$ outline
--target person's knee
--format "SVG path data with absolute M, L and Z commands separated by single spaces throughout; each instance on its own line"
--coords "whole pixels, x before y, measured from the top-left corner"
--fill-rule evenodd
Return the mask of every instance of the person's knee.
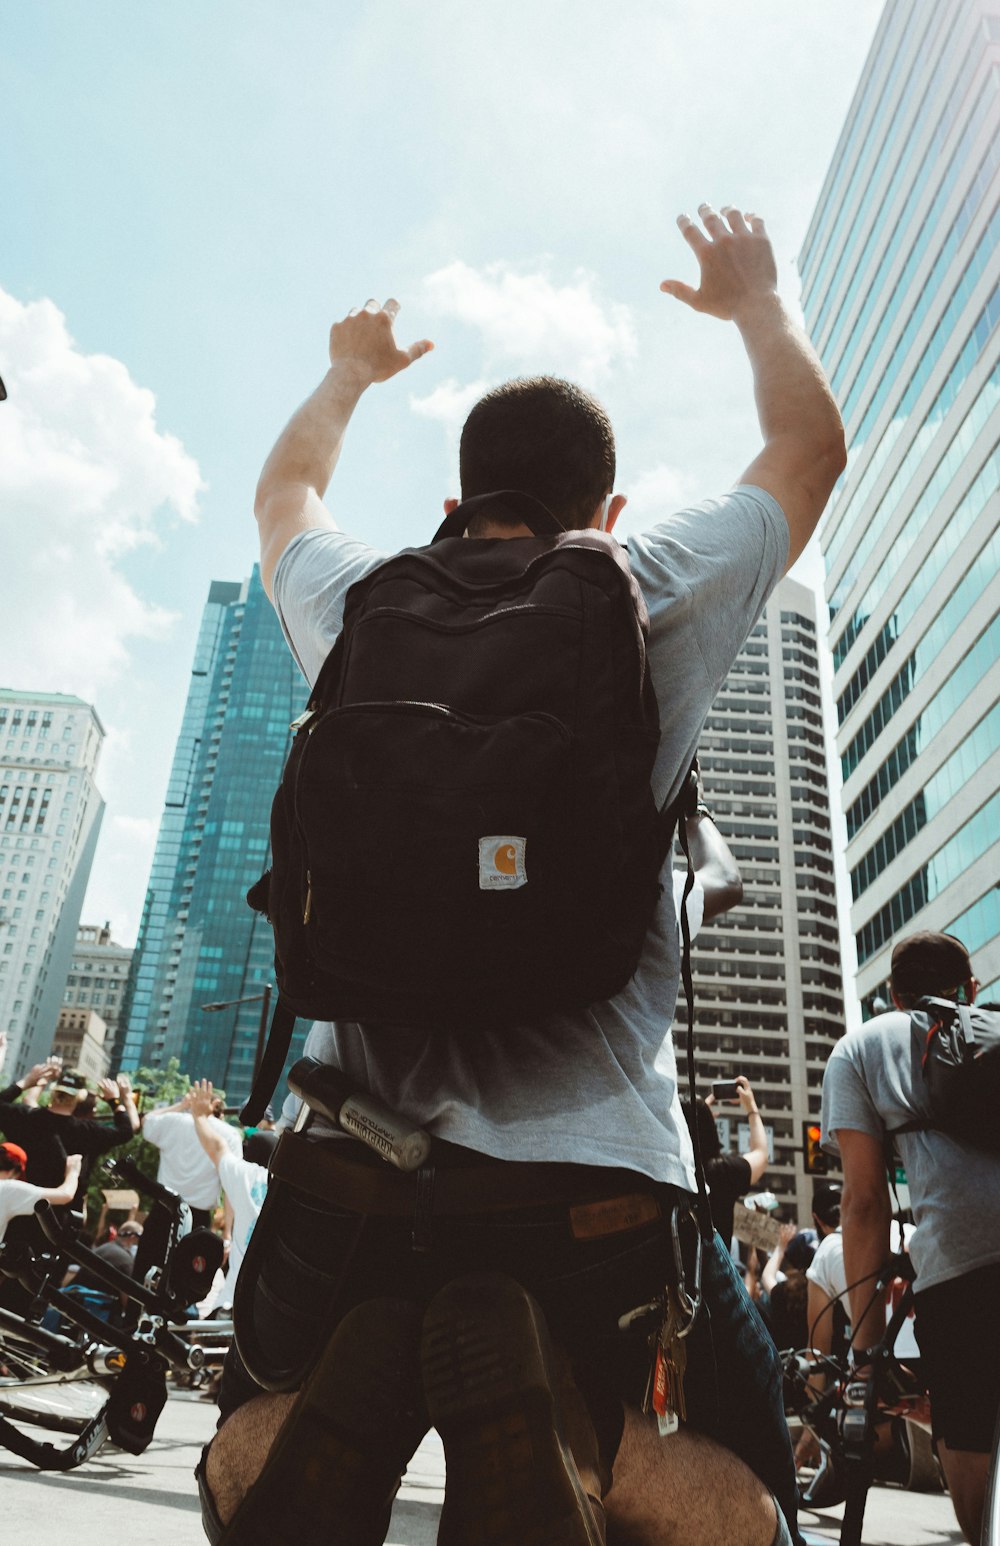
M 242 1405 L 227 1418 L 214 1437 L 205 1455 L 205 1481 L 221 1523 L 227 1524 L 262 1471 L 273 1444 L 295 1399 L 295 1393 L 283 1394 L 263 1394 Z
M 958 1523 L 967 1541 L 975 1543 L 980 1539 L 988 1479 L 990 1456 L 984 1453 L 950 1449 L 943 1441 L 938 1444 L 939 1454 Z
M 777 1528 L 776 1506 L 767 1488 L 740 1459 L 714 1441 L 687 1429 L 661 1440 L 654 1424 L 629 1410 L 620 1449 L 615 1461 L 612 1487 L 605 1500 L 608 1524 L 608 1546 L 728 1546 L 735 1538 L 744 1546 L 772 1546 Z

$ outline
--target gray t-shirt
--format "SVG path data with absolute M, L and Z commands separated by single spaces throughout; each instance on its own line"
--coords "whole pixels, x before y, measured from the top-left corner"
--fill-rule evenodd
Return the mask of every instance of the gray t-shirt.
M 1000 1259 L 1000 1157 L 933 1130 L 899 1134 L 896 1139 L 907 1178 L 915 1225 L 909 1247 L 917 1275 L 915 1287 L 918 1292 Z M 929 1114 L 922 1074 L 907 1015 L 894 1011 L 876 1017 L 834 1045 L 823 1079 L 822 1144 L 831 1154 L 839 1152 L 834 1135 L 839 1128 L 863 1132 L 882 1142 L 887 1131 Z
M 388 1041 L 352 1022 L 317 1023 L 306 1042 L 308 1054 L 336 1065 L 382 1101 L 439 1137 L 499 1158 L 622 1167 L 692 1190 L 695 1184 L 689 1135 L 678 1103 L 676 1063 L 669 1034 L 679 977 L 678 927 L 667 861 L 664 891 L 634 977 L 621 993 L 582 1012 L 553 1014 L 499 1031 L 487 1029 L 457 1046 L 447 1034 L 396 1030 Z M 726 495 L 680 512 L 628 540 L 629 559 L 650 613 L 649 660 L 663 726 L 653 782 L 660 803 L 676 796 L 693 756 L 710 706 L 785 566 L 788 526 L 775 499 L 759 488 L 741 486 Z M 313 683 L 340 630 L 346 589 L 388 557 L 337 531 L 312 530 L 295 537 L 280 559 L 274 578 L 275 606 L 287 640 L 307 680 Z

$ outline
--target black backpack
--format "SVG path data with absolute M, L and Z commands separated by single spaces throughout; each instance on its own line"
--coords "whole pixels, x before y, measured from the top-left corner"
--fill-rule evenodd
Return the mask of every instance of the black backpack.
M 925 996 L 910 1012 L 911 1031 L 921 1064 L 930 1111 L 928 1119 L 915 1120 L 892 1131 L 901 1132 L 937 1129 L 973 1146 L 1000 1153 L 1000 1008 L 995 1005 L 965 1005 L 946 999 Z
M 620 991 L 634 974 L 660 891 L 658 875 L 672 842 L 677 805 L 658 811 L 649 783 L 659 742 L 658 709 L 647 665 L 648 613 L 621 546 L 601 530 L 563 530 L 548 510 L 528 495 L 507 492 L 468 499 L 443 523 L 429 547 L 404 551 L 350 587 L 342 628 L 300 719 L 271 815 L 272 867 L 247 897 L 273 924 L 279 999 L 263 1064 L 243 1118 L 255 1121 L 283 1068 L 295 1017 L 443 1026 L 469 1036 L 482 1026 L 586 1006 Z M 533 538 L 461 540 L 471 516 L 489 503 L 522 516 Z

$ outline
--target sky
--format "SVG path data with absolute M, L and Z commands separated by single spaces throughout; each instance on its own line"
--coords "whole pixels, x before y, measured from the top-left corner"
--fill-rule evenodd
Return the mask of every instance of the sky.
M 108 806 L 83 917 L 134 943 L 202 608 L 212 579 L 244 579 L 257 556 L 252 494 L 263 461 L 283 423 L 324 374 L 329 324 L 371 296 L 400 298 L 399 339 L 433 338 L 436 350 L 361 401 L 327 500 L 337 522 L 387 550 L 428 540 L 457 481 L 457 437 L 464 412 L 484 387 L 511 376 L 547 371 L 581 381 L 607 404 L 618 434 L 619 489 L 631 499 L 617 534 L 731 485 L 759 447 L 750 376 L 735 328 L 689 312 L 657 289 L 661 278 L 696 278 L 674 219 L 706 199 L 762 212 L 776 244 L 782 294 L 797 305 L 797 257 L 882 10 L 882 0 L 441 0 L 173 0 L 168 7 L 99 0 L 0 0 L 0 91 L 6 125 L 0 157 L 0 368 L 10 396 L 0 407 L 0 686 L 75 693 L 94 703 L 107 733 L 98 780 Z M 813 551 L 796 575 L 818 582 L 821 564 Z

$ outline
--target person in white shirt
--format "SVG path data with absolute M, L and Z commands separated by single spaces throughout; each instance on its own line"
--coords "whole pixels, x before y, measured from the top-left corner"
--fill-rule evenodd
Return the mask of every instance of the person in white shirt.
M 161 1151 L 157 1180 L 178 1195 L 191 1207 L 193 1227 L 210 1227 L 212 1213 L 218 1201 L 220 1186 L 218 1170 L 199 1141 L 191 1111 L 193 1087 L 176 1104 L 152 1111 L 143 1118 L 143 1135 Z M 214 1095 L 208 1118 L 212 1131 L 235 1157 L 241 1156 L 242 1142 L 239 1131 L 219 1119 L 224 1106 L 220 1097 Z
M 243 1258 L 266 1195 L 268 1176 L 266 1165 L 259 1163 L 259 1159 L 268 1158 L 275 1142 L 274 1134 L 257 1131 L 244 1140 L 241 1154 L 234 1153 L 217 1131 L 219 1124 L 212 1120 L 214 1096 L 211 1081 L 198 1081 L 189 1092 L 189 1107 L 198 1140 L 221 1182 L 231 1220 L 231 1232 L 227 1274 L 224 1288 L 215 1301 L 215 1306 L 232 1303 Z
M 31 1184 L 22 1179 L 27 1163 L 26 1153 L 20 1146 L 10 1142 L 0 1143 L 0 1244 L 2 1244 L 10 1218 L 31 1214 L 38 1200 L 46 1200 L 54 1206 L 69 1205 L 76 1193 L 82 1161 L 80 1154 L 72 1154 L 66 1157 L 64 1181 L 57 1187 L 43 1187 Z

